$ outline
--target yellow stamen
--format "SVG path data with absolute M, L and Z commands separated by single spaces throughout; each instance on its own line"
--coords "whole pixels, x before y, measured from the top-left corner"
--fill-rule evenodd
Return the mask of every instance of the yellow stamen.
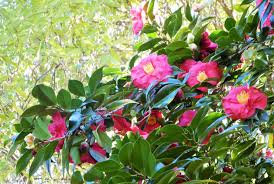
M 157 121 L 155 116 L 150 116 L 148 119 L 148 125 L 152 125 L 156 124 Z
M 143 66 L 143 68 L 146 74 L 152 74 L 154 72 L 154 68 L 152 64 L 153 63 L 148 62 L 150 63 L 147 63 L 147 64 Z
M 241 93 L 237 95 L 237 99 L 240 104 L 247 104 L 249 98 L 249 94 L 245 91 L 241 91 Z
M 206 80 L 207 78 L 208 80 L 208 77 L 204 71 L 201 72 L 200 71 L 197 77 L 197 79 L 200 83 Z

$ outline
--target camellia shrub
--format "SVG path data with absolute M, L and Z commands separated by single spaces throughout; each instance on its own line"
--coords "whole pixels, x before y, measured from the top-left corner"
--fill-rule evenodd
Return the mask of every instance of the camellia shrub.
M 209 33 L 205 30 L 211 18 L 203 18 L 192 12 L 189 5 L 174 12 L 161 25 L 153 13 L 155 0 L 150 0 L 139 7 L 131 10 L 134 34 L 148 39 L 143 43 L 138 43 L 135 47 L 138 53 L 129 61 L 129 71 L 127 75 L 107 76 L 103 73 L 114 73 L 103 67 L 98 69 L 90 76 L 88 81 L 83 83 L 77 80 L 69 80 L 68 90 L 62 89 L 56 94 L 50 86 L 39 84 L 32 89 L 32 96 L 38 100 L 38 104 L 30 107 L 22 114 L 20 124 L 15 125 L 18 134 L 11 149 L 11 153 L 17 149 L 22 153 L 16 165 L 17 174 L 26 169 L 31 177 L 43 164 L 51 175 L 52 163 L 61 164 L 63 174 L 71 174 L 71 183 L 97 183 L 116 184 L 120 183 L 157 184 L 194 183 L 272 183 L 274 177 L 272 148 L 273 140 L 273 80 L 274 43 L 273 38 L 273 1 L 267 0 L 257 1 L 256 7 L 252 0 L 245 0 L 241 3 L 247 7 L 238 21 L 230 17 L 226 19 L 223 30 L 216 30 Z

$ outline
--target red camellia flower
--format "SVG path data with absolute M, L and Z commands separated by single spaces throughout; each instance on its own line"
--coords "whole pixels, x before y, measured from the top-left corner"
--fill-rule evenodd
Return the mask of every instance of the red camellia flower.
M 235 120 L 239 119 L 244 120 L 253 116 L 254 114 L 256 109 L 260 109 L 262 110 L 266 107 L 267 103 L 267 96 L 263 93 L 254 87 L 240 86 L 241 87 L 232 88 L 229 93 L 222 101 L 225 112 L 228 115 L 233 119 Z
M 209 55 L 211 53 L 215 51 L 218 47 L 218 45 L 210 40 L 209 37 L 209 36 L 208 32 L 203 32 L 202 37 L 200 41 L 200 55 L 201 59 L 203 59 Z
M 98 162 L 90 155 L 90 154 L 88 150 L 88 145 L 84 144 L 79 148 L 80 154 L 80 159 L 81 163 L 89 163 L 94 164 Z M 100 144 L 95 143 L 89 147 L 91 148 L 91 149 L 98 154 L 99 154 L 103 157 L 106 157 L 106 151 L 100 146 L 98 145 Z M 70 163 L 74 163 L 74 162 L 71 156 L 69 156 L 69 161 Z
M 115 111 L 111 117 L 114 123 L 113 128 L 114 126 L 114 130 L 118 133 L 122 135 L 125 135 L 127 131 L 130 131 L 131 129 L 131 125 L 123 116 L 123 111 L 124 110 L 120 109 L 116 111 Z
M 139 127 L 135 126 L 131 126 L 131 122 L 130 124 L 122 115 L 123 115 L 123 110 L 121 109 L 116 111 L 115 111 L 111 117 L 114 123 L 114 129 L 117 133 L 121 135 L 125 135 L 128 131 L 135 133 L 137 133 L 138 132 L 142 137 L 146 139 L 148 135 L 146 132 L 142 131 Z
M 131 76 L 133 83 L 135 87 L 145 89 L 154 81 L 158 81 L 158 82 L 166 80 L 168 76 L 172 74 L 172 69 L 170 65 L 168 63 L 168 59 L 166 55 L 160 55 L 152 54 L 147 57 L 142 59 L 140 63 L 136 66 L 132 68 L 131 72 Z
M 60 138 L 61 138 L 66 134 L 67 130 L 66 124 L 65 121 L 65 117 L 62 117 L 61 113 L 59 112 L 57 112 L 53 114 L 52 119 L 52 123 L 48 125 L 48 129 L 50 133 L 53 136 L 49 139 L 52 140 L 54 140 Z M 60 152 L 60 149 L 62 149 L 64 142 L 63 138 L 62 140 L 60 140 L 55 150 L 56 152 Z
M 190 125 L 192 120 L 195 116 L 197 112 L 198 111 L 192 110 L 188 110 L 184 112 L 181 116 L 179 120 L 179 124 L 177 125 L 182 126 L 188 126 Z
M 158 110 L 152 110 L 151 113 L 148 118 L 143 120 L 140 124 L 139 127 L 144 130 L 144 131 L 149 133 L 155 129 L 161 126 L 161 124 L 159 122 L 163 120 L 163 114 Z M 147 112 L 143 115 L 146 116 L 150 113 Z
M 191 87 L 203 82 L 209 78 L 215 78 L 216 80 L 207 81 L 207 83 L 209 83 L 212 85 L 217 85 L 217 83 L 221 80 L 222 76 L 222 72 L 219 68 L 217 63 L 213 61 L 208 63 L 198 62 L 197 64 L 190 68 L 189 73 L 190 71 L 190 75 L 187 81 L 187 84 Z M 200 91 L 207 92 L 207 88 L 205 87 L 200 87 L 198 88 Z

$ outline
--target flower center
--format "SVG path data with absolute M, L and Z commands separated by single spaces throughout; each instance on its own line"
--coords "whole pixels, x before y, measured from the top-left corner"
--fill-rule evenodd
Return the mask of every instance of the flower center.
M 197 79 L 200 83 L 206 80 L 207 78 L 208 80 L 208 77 L 204 71 L 201 72 L 200 71 L 197 77 Z
M 150 63 L 145 64 L 143 67 L 144 70 L 146 74 L 152 74 L 154 72 L 154 68 L 152 64 L 153 63 L 148 62 Z
M 241 93 L 237 95 L 237 99 L 240 104 L 247 104 L 249 98 L 249 94 L 245 91 L 241 91 Z
M 154 116 L 150 116 L 148 119 L 148 125 L 152 125 L 156 124 L 156 117 Z

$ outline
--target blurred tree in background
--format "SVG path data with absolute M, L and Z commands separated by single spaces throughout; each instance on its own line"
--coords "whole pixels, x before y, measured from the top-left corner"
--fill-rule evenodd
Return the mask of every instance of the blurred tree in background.
M 0 183 L 6 182 L 14 177 L 11 173 L 14 173 L 14 162 L 16 158 L 7 157 L 8 149 L 14 130 L 13 123 L 17 121 L 21 113 L 32 103 L 31 90 L 36 84 L 42 83 L 52 86 L 55 90 L 59 89 L 63 86 L 67 86 L 66 82 L 71 78 L 76 78 L 83 81 L 99 66 L 106 65 L 113 69 L 104 71 L 104 75 L 109 75 L 126 72 L 128 62 L 134 51 L 133 44 L 143 39 L 133 36 L 131 29 L 131 21 L 129 12 L 132 6 L 140 3 L 140 1 L 124 0 L 31 0 L 27 1 L 21 0 L 0 0 L 0 33 L 1 37 L 0 44 L 0 95 L 0 125 L 1 129 L 0 140 L 1 144 L 0 149 L 1 160 L 0 167 Z M 244 7 L 239 5 L 241 1 L 235 0 L 196 0 L 189 2 L 194 12 L 199 12 L 206 17 L 212 16 L 213 20 L 209 28 L 215 29 L 222 28 L 224 19 L 228 16 L 232 16 L 236 19 L 238 13 L 243 11 Z M 186 6 L 186 0 L 159 0 L 159 13 L 164 20 L 166 16 L 175 10 L 180 6 Z M 22 181 L 17 179 L 18 182 Z

